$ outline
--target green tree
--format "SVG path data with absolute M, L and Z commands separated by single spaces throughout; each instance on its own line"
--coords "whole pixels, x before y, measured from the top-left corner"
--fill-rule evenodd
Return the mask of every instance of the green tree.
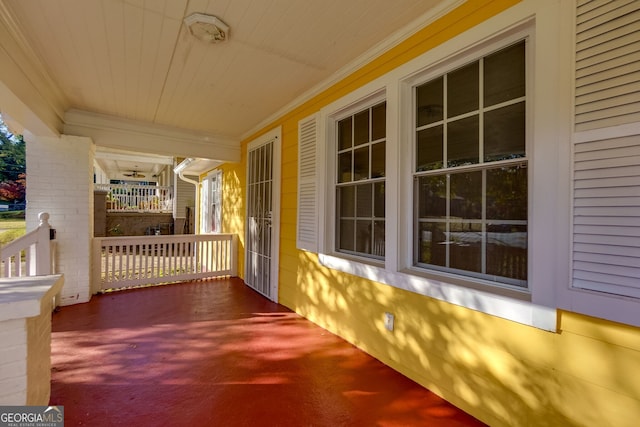
M 5 200 L 9 200 L 19 202 L 24 200 L 26 161 L 25 143 L 23 137 L 19 135 L 15 135 L 10 132 L 0 116 L 0 187 L 3 191 L 0 197 Z

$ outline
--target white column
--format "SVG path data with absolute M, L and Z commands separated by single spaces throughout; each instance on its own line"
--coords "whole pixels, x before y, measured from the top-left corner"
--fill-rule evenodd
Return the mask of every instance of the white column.
M 56 273 L 65 274 L 64 286 L 61 293 L 61 305 L 68 305 L 88 301 L 91 296 L 90 286 L 91 270 L 91 245 L 93 234 L 93 165 L 95 146 L 90 138 L 63 135 L 59 138 L 35 137 L 26 140 L 27 190 L 27 208 L 26 217 L 28 230 L 33 229 L 38 225 L 38 212 L 46 212 L 50 214 L 49 224 L 57 233 L 57 248 Z

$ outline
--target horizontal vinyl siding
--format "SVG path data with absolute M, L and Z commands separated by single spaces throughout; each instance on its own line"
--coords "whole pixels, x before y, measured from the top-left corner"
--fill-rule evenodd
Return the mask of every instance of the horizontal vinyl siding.
M 640 298 L 640 136 L 628 136 L 624 137 L 579 143 L 575 145 L 574 170 L 574 209 L 573 286 L 580 288 Z
M 575 121 L 576 131 L 582 131 L 625 124 L 640 121 L 640 1 L 626 0 L 603 1 L 599 0 L 578 0 L 576 28 L 576 76 L 575 99 Z

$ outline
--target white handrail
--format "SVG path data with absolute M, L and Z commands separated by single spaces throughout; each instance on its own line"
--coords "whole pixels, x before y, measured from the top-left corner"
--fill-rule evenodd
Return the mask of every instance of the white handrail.
M 224 276 L 237 276 L 237 236 L 233 234 L 200 234 L 192 235 L 124 236 L 120 237 L 97 237 L 93 239 L 93 265 L 92 292 L 96 293 L 111 289 L 117 289 L 161 283 L 171 283 Z
M 0 248 L 0 256 L 1 266 L 0 277 L 13 277 L 36 276 L 53 274 L 53 245 L 51 233 L 51 227 L 48 221 L 50 216 L 47 212 L 43 212 L 38 215 L 39 221 L 39 226 L 34 230 Z
M 169 186 L 162 186 L 139 184 L 135 185 L 131 184 L 93 184 L 96 190 L 108 191 L 107 200 L 107 211 L 111 212 L 128 211 L 163 212 L 173 212 L 173 188 Z

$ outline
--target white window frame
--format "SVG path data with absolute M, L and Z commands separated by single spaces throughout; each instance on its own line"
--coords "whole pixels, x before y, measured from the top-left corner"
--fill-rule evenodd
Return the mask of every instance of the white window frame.
M 340 121 L 350 117 L 354 117 L 357 114 L 387 101 L 386 100 L 383 92 L 369 97 L 330 117 L 328 124 L 328 146 L 334 159 L 331 163 L 335 166 L 337 162 L 334 158 L 338 156 L 337 139 L 337 128 Z M 337 202 L 336 197 L 338 184 L 337 181 L 337 166 L 332 173 L 334 178 L 331 183 L 334 208 L 333 213 L 333 220 L 329 223 L 334 229 L 332 245 L 333 251 L 340 256 L 357 259 L 361 258 L 374 263 L 383 264 L 384 256 L 369 255 L 357 253 L 356 249 L 353 252 L 344 250 L 337 250 L 338 243 L 336 242 L 337 232 L 337 226 L 336 221 L 337 215 Z M 362 183 L 384 182 L 386 187 L 386 176 L 382 178 L 370 178 L 362 180 L 353 180 L 340 184 L 349 184 L 354 185 Z M 358 147 L 370 146 L 373 143 L 371 141 Z M 376 200 L 372 199 L 372 210 Z M 350 151 L 354 151 L 357 147 L 351 147 Z M 385 148 L 386 146 L 386 136 L 385 138 Z M 371 162 L 371 156 L 368 161 Z M 353 172 L 353 164 L 351 172 Z
M 222 180 L 223 174 L 221 170 L 215 170 L 206 175 L 202 182 L 201 189 L 201 195 L 200 202 L 201 206 L 200 223 L 200 233 L 220 233 L 222 225 L 222 199 L 223 195 L 222 186 Z M 218 209 L 215 220 L 217 225 L 217 231 L 212 230 L 210 220 L 212 215 L 211 208 L 214 199 L 217 203 Z
M 531 80 L 529 70 L 529 65 L 532 61 L 530 50 L 530 33 L 526 31 L 521 31 L 490 44 L 469 56 L 464 55 L 446 65 L 433 67 L 402 82 L 403 87 L 402 102 L 406 104 L 409 96 L 411 104 L 411 115 L 403 118 L 403 123 L 401 127 L 403 134 L 401 141 L 408 141 L 403 146 L 404 159 L 402 171 L 410 171 L 409 177 L 402 176 L 403 182 L 413 181 L 415 176 L 420 174 L 415 172 L 416 158 L 416 145 L 415 102 L 414 89 L 419 86 L 467 65 L 476 62 L 502 49 L 525 40 L 526 91 L 523 97 L 526 108 L 525 119 L 527 131 L 532 120 L 530 109 L 530 98 Z M 513 296 L 528 299 L 528 284 L 510 286 L 505 283 L 509 281 L 516 283 L 517 279 L 494 281 L 490 281 L 479 278 L 471 278 L 478 273 L 470 272 L 457 274 L 449 272 L 450 268 L 446 267 L 440 267 L 418 266 L 414 260 L 411 264 L 405 264 L 403 268 L 411 270 L 414 274 L 432 276 L 443 276 L 457 281 L 465 286 L 482 288 L 487 286 L 490 291 L 501 293 L 505 292 Z M 469 166 L 457 167 L 445 166 L 430 171 L 442 175 L 459 173 L 471 170 L 479 171 L 495 169 L 501 165 L 512 166 L 524 163 L 528 165 L 531 146 L 530 142 L 531 138 L 530 132 L 525 133 L 525 156 L 516 159 L 496 162 L 492 161 L 486 162 L 481 157 L 479 162 Z M 414 216 L 412 225 L 411 238 L 411 255 L 415 261 L 416 234 Z M 492 110 L 495 106 L 478 108 L 477 113 L 480 118 L 488 111 Z M 415 209 L 415 195 L 411 196 L 411 209 Z M 529 185 L 532 179 L 531 169 L 527 168 Z M 411 126 L 412 133 L 405 133 L 407 126 Z M 446 123 L 449 119 L 445 115 L 442 121 Z M 528 206 L 533 201 L 528 197 Z M 400 238 L 403 239 L 407 233 L 403 233 Z M 530 197 L 530 189 L 528 184 L 528 192 Z
M 343 272 L 549 331 L 557 331 L 557 287 L 566 286 L 568 274 L 568 235 L 563 234 L 569 218 L 569 171 L 561 166 L 569 164 L 568 140 L 561 139 L 571 134 L 560 114 L 567 106 L 565 99 L 558 94 L 557 81 L 568 78 L 562 65 L 555 67 L 544 61 L 535 61 L 537 57 L 548 59 L 563 54 L 564 43 L 558 43 L 557 33 L 535 30 L 559 27 L 561 5 L 555 9 L 546 4 L 543 13 L 537 14 L 536 2 L 524 2 L 484 22 L 321 109 L 318 151 L 319 196 L 319 259 L 322 265 Z M 525 290 L 486 284 L 449 274 L 432 274 L 413 269 L 413 190 L 411 169 L 412 147 L 405 145 L 413 139 L 411 89 L 416 80 L 427 81 L 429 75 L 435 76 L 454 69 L 456 63 L 465 63 L 507 46 L 523 38 L 528 38 L 527 78 L 532 84 L 527 90 L 527 152 L 529 175 L 529 289 Z M 385 94 L 387 105 L 386 258 L 383 264 L 334 253 L 334 224 L 335 203 L 332 182 L 336 167 L 331 144 L 332 125 L 340 114 L 362 105 L 381 93 Z
M 337 136 L 337 126 L 339 121 L 365 109 L 386 101 L 385 90 L 378 90 L 371 93 L 364 91 L 359 91 L 347 97 L 349 101 L 338 110 L 326 115 L 327 109 L 323 109 L 320 120 L 321 126 L 318 141 L 318 157 L 320 161 L 319 176 L 325 171 L 324 179 L 320 179 L 319 192 L 325 196 L 320 199 L 319 220 L 320 224 L 319 243 L 320 252 L 328 253 L 336 257 L 384 267 L 384 261 L 374 258 L 336 251 L 336 227 L 335 220 L 336 216 Z M 387 126 L 387 135 L 386 149 L 388 154 L 389 147 L 388 134 L 389 130 Z M 387 104 L 387 125 L 389 124 L 389 113 Z M 360 92 L 366 95 L 359 98 Z M 385 186 L 388 185 L 385 178 Z M 385 173 L 389 174 L 387 169 Z

